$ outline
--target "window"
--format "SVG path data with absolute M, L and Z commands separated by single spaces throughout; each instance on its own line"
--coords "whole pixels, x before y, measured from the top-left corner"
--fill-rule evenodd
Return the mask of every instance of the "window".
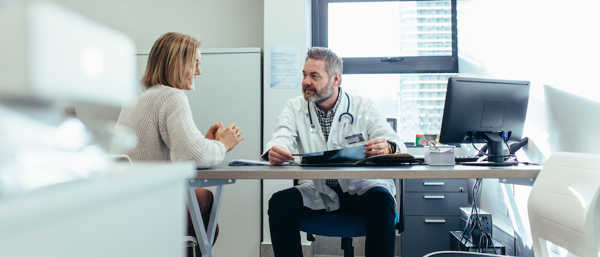
M 458 71 L 456 41 L 456 0 L 401 1 L 333 0 L 313 0 L 313 46 L 328 46 L 341 56 L 344 62 L 343 88 L 348 91 L 368 97 L 374 100 L 387 118 L 397 119 L 397 132 L 408 142 L 414 142 L 416 133 L 439 133 L 448 77 L 455 76 Z

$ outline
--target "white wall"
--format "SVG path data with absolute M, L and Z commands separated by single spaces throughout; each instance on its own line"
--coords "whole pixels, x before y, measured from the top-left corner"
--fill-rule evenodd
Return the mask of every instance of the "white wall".
M 100 1 L 87 0 L 54 0 L 54 1 L 86 17 L 125 34 L 131 37 L 135 43 L 139 53 L 148 53 L 156 39 L 161 35 L 171 31 L 189 34 L 202 41 L 202 48 L 216 48 L 263 47 L 263 0 L 221 0 L 217 1 L 207 0 L 107 0 Z M 93 106 L 77 106 L 81 114 L 116 120 L 120 110 L 116 109 L 104 108 L 101 113 L 95 110 Z M 146 65 L 142 61 L 139 65 Z M 142 72 L 145 67 L 141 67 Z
M 202 52 L 202 75 L 198 77 L 195 91 L 186 91 L 193 114 L 194 122 L 200 130 L 204 131 L 216 122 L 220 121 L 226 126 L 233 122 L 240 127 L 244 140 L 225 156 L 225 163 L 235 159 L 257 159 L 260 154 L 261 136 L 261 126 L 260 122 L 261 104 L 259 100 L 261 96 L 261 53 L 259 48 L 230 48 L 216 49 L 204 48 Z M 237 180 L 234 184 L 225 186 L 219 218 L 220 234 L 218 241 L 214 248 L 214 256 L 233 256 L 258 257 L 260 253 L 261 215 L 259 208 L 261 201 L 261 189 L 259 180 Z M 234 104 L 242 102 L 245 106 L 241 107 Z M 228 74 L 237 74 L 229 77 Z M 248 102 L 247 99 L 256 99 Z
M 597 43 L 600 32 L 593 28 L 593 24 L 598 24 L 600 18 L 595 10 L 600 4 L 588 1 L 576 1 L 562 2 L 534 0 L 526 1 L 498 1 L 458 0 L 459 71 L 462 76 L 474 76 L 530 80 L 532 84 L 530 103 L 525 132 L 542 154 L 534 156 L 536 162 L 543 162 L 550 153 L 558 151 L 589 152 L 600 152 L 600 148 L 595 147 L 590 143 L 600 138 L 600 134 L 595 133 L 599 120 L 584 116 L 575 111 L 597 110 L 600 99 L 599 81 L 595 75 L 600 67 L 596 62 L 600 56 L 600 49 Z M 561 112 L 561 104 L 568 108 L 568 112 Z M 527 150 L 534 151 L 531 143 Z
M 596 13 L 600 4 L 596 2 L 580 0 L 567 2 L 534 0 L 525 1 L 511 0 L 458 0 L 458 35 L 459 69 L 461 76 L 466 76 L 529 80 L 531 84 L 530 102 L 524 134 L 531 139 L 524 152 L 519 158 L 523 160 L 529 159 L 533 162 L 542 163 L 553 153 L 561 151 L 600 153 L 600 149 L 594 145 L 600 141 L 600 135 L 597 131 L 600 124 L 597 114 L 600 109 L 600 81 L 596 75 L 600 66 L 596 63 L 600 56 L 600 47 L 597 43 L 600 33 L 594 26 L 600 23 L 600 16 Z M 514 227 L 501 204 L 503 196 L 499 193 L 497 180 L 484 180 L 481 207 L 492 213 L 495 224 L 506 230 L 510 230 Z M 522 208 L 518 211 L 523 213 L 528 194 L 527 188 L 515 187 L 515 198 Z M 527 216 L 523 216 L 524 220 L 527 226 Z
M 174 31 L 192 35 L 203 42 L 202 48 L 263 47 L 263 0 L 221 0 L 217 1 L 207 0 L 107 0 L 102 1 L 86 0 L 53 0 L 92 19 L 115 29 L 132 37 L 139 50 L 149 50 L 156 39 L 165 32 Z

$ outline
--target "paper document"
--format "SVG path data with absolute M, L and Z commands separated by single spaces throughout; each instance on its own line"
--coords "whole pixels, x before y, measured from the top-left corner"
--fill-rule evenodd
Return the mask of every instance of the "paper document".
M 235 159 L 229 162 L 229 166 L 247 166 L 245 165 L 252 166 L 265 166 L 272 165 L 267 161 L 254 160 L 240 159 Z

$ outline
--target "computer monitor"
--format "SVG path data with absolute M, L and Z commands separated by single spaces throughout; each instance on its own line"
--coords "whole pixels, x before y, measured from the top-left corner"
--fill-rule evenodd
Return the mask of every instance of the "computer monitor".
M 508 140 L 517 141 L 521 140 L 528 104 L 530 83 L 526 81 L 520 81 L 458 77 L 450 77 L 448 81 L 446 96 L 439 141 L 441 143 L 487 143 L 488 153 L 487 162 L 467 163 L 473 165 L 482 165 L 501 166 L 514 165 L 517 163 L 507 162 L 503 159 L 508 155 L 503 152 L 504 145 L 508 145 Z

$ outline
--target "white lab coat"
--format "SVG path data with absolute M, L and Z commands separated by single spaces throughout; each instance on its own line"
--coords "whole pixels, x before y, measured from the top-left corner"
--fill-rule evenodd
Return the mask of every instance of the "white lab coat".
M 359 144 L 363 144 L 372 139 L 383 137 L 387 140 L 395 142 L 398 146 L 397 153 L 406 153 L 407 149 L 402 140 L 393 130 L 379 110 L 375 106 L 372 100 L 348 93 L 351 105 L 348 112 L 355 118 L 352 125 L 350 115 L 344 115 L 339 122 L 340 116 L 348 110 L 348 98 L 343 90 L 339 90 L 342 97 L 341 102 L 336 111 L 330 132 L 329 139 L 326 143 L 319 122 L 318 116 L 315 111 L 315 104 L 307 102 L 302 96 L 289 100 L 278 118 L 278 124 L 273 131 L 273 138 L 266 144 L 266 150 L 276 145 L 284 146 L 290 152 L 308 153 L 339 149 L 354 146 L 358 144 L 348 145 L 344 137 L 362 133 L 366 141 Z M 325 185 L 325 180 L 321 179 L 302 180 L 297 187 L 302 194 L 304 206 L 315 210 L 324 209 L 331 211 L 339 209 L 339 200 L 337 194 L 332 189 Z M 343 192 L 361 195 L 371 188 L 378 186 L 384 187 L 394 196 L 396 191 L 393 179 L 339 179 L 339 183 Z M 312 133 L 310 129 L 311 125 L 308 108 L 312 117 L 312 122 L 317 128 Z

